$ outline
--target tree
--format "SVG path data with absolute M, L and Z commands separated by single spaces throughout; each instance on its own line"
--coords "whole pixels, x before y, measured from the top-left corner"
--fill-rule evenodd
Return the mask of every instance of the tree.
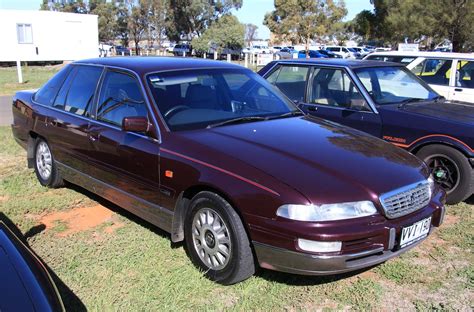
M 103 42 L 107 42 L 112 41 L 116 38 L 117 18 L 117 8 L 113 3 L 104 1 L 100 1 L 90 2 L 90 14 L 98 15 L 98 20 L 99 40 Z
M 169 1 L 167 0 L 148 0 L 146 2 L 148 13 L 148 30 L 147 28 L 148 43 L 151 47 L 156 40 L 158 42 L 158 46 L 161 47 L 165 37 L 166 33 L 166 18 L 168 13 Z
M 190 40 L 195 37 L 200 35 L 220 17 L 228 13 L 232 9 L 239 9 L 242 4 L 242 0 L 221 0 L 217 1 L 201 0 L 169 0 L 169 13 L 166 19 L 167 23 L 166 32 L 169 39 L 176 41 L 178 41 L 183 38 Z
M 374 39 L 375 35 L 375 20 L 376 18 L 374 13 L 368 10 L 364 10 L 357 14 L 351 23 L 354 32 L 363 37 L 365 42 L 367 42 L 371 39 Z
M 116 16 L 117 20 L 116 23 L 115 34 L 116 38 L 119 38 L 123 46 L 128 47 L 129 43 L 130 37 L 128 26 L 128 24 L 130 17 L 130 9 L 124 1 L 122 1 L 116 5 Z
M 192 41 L 193 48 L 199 51 L 208 51 L 212 47 L 216 48 L 220 51 L 226 48 L 239 49 L 243 47 L 244 43 L 245 25 L 239 22 L 239 20 L 234 16 L 229 14 L 223 16 L 211 26 L 199 37 L 195 37 Z
M 130 36 L 135 44 L 135 50 L 137 56 L 140 52 L 140 46 L 139 44 L 146 34 L 148 22 L 148 13 L 146 0 L 140 0 L 136 5 L 132 6 L 128 23 L 128 28 Z
M 280 36 L 284 39 L 290 40 L 293 44 L 301 42 L 305 44 L 306 53 L 308 56 L 309 46 L 312 40 L 319 39 L 323 36 L 331 34 L 335 27 L 347 13 L 344 2 L 335 0 L 275 0 L 275 10 L 265 15 L 264 24 L 274 33 Z
M 252 42 L 257 38 L 257 32 L 258 26 L 250 23 L 249 24 L 245 24 L 245 41 L 247 46 L 251 46 Z

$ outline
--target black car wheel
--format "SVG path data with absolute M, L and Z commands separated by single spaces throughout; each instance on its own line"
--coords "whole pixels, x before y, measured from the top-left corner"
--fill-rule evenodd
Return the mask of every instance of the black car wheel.
M 34 167 L 36 175 L 41 185 L 56 188 L 64 185 L 64 181 L 61 177 L 56 165 L 50 148 L 47 142 L 40 138 L 36 140 L 34 152 Z
M 450 147 L 442 145 L 429 145 L 419 150 L 416 154 L 420 159 L 424 160 L 432 172 L 433 178 L 447 193 L 447 204 L 456 204 L 468 198 L 474 192 L 474 172 L 467 158 L 459 151 Z
M 236 283 L 246 279 L 253 275 L 255 271 L 254 261 L 249 239 L 239 216 L 229 203 L 225 199 L 214 193 L 204 191 L 197 194 L 192 200 L 185 221 L 185 238 L 187 250 L 190 257 L 194 264 L 202 270 L 208 278 L 221 284 L 228 285 Z

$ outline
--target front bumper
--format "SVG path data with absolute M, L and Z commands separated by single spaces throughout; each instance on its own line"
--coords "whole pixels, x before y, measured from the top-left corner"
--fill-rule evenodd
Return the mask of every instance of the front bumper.
M 257 242 L 253 242 L 256 254 L 261 267 L 273 270 L 290 273 L 304 275 L 328 275 L 339 274 L 369 267 L 382 263 L 407 251 L 421 243 L 424 239 L 402 249 L 395 251 L 390 250 L 384 251 L 383 247 L 372 250 L 351 254 L 328 256 L 315 255 L 304 253 L 296 252 L 263 244 Z
M 330 275 L 343 273 L 357 270 L 373 266 L 382 263 L 403 253 L 411 249 L 419 244 L 426 239 L 426 237 L 410 245 L 403 248 L 399 248 L 399 239 L 402 227 L 413 223 L 427 217 L 432 216 L 432 221 L 430 231 L 427 236 L 431 234 L 433 228 L 441 225 L 444 219 L 446 209 L 443 204 L 434 209 L 428 209 L 429 207 L 415 213 L 400 224 L 392 223 L 388 226 L 380 224 L 384 229 L 383 242 L 377 240 L 377 243 L 373 244 L 368 243 L 375 238 L 360 239 L 357 246 L 365 246 L 364 248 L 348 249 L 344 252 L 338 253 L 319 254 L 307 252 L 298 249 L 292 250 L 288 248 L 276 247 L 269 239 L 264 242 L 254 240 L 253 244 L 258 261 L 261 267 L 273 270 L 296 274 L 307 275 Z M 377 226 L 366 225 L 368 238 L 372 235 L 370 227 L 377 228 Z

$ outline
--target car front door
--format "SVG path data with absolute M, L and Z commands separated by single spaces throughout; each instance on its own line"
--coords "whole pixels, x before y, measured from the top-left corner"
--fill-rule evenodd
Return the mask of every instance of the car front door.
M 102 182 L 119 202 L 123 202 L 122 206 L 132 210 L 139 215 L 146 214 L 148 220 L 161 219 L 162 213 L 160 208 L 159 175 L 159 152 L 160 148 L 155 125 L 138 79 L 129 72 L 107 69 L 102 80 L 95 111 L 95 117 L 91 122 L 89 136 L 94 156 L 95 177 Z M 124 117 L 146 117 L 150 125 L 150 133 L 136 133 L 122 130 L 122 122 Z
M 451 88 L 449 100 L 468 102 L 474 103 L 474 61 L 460 60 L 456 60 L 454 66 L 456 69 L 455 75 L 455 79 L 454 87 Z
M 375 136 L 380 137 L 382 133 L 382 129 L 380 116 L 372 110 L 360 91 L 349 76 L 345 69 L 339 68 L 314 67 L 310 74 L 307 86 L 307 93 L 304 108 L 309 114 L 333 121 L 371 134 Z

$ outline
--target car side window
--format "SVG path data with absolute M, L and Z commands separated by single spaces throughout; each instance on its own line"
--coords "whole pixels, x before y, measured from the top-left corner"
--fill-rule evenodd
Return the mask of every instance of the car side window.
M 103 81 L 97 108 L 97 119 L 104 122 L 119 126 L 122 125 L 123 118 L 128 117 L 147 117 L 148 115 L 146 105 L 137 81 L 134 77 L 124 73 L 112 71 L 108 71 L 105 76 Z
M 428 84 L 447 86 L 449 86 L 450 74 L 451 72 L 452 60 L 428 58 L 423 61 L 414 67 L 412 71 Z
M 370 111 L 369 105 L 361 94 L 345 71 L 341 69 L 321 68 L 315 68 L 311 81 L 309 102 L 313 104 L 333 106 L 361 111 Z
M 52 106 L 57 94 L 68 74 L 70 70 L 70 66 L 67 66 L 62 69 L 56 74 L 40 89 L 35 94 L 33 98 L 37 103 L 49 106 Z
M 468 61 L 458 60 L 457 64 L 456 79 L 456 87 L 470 88 L 474 88 L 474 62 L 470 61 Z
M 274 71 L 268 78 L 271 83 L 277 87 L 290 99 L 294 101 L 304 101 L 305 93 L 305 89 L 308 71 L 310 67 L 304 66 L 292 65 L 294 66 L 283 66 L 278 70 Z
M 90 111 L 96 88 L 98 82 L 102 72 L 102 67 L 90 66 L 84 66 L 74 66 L 67 78 L 63 84 L 54 103 L 54 107 L 72 113 L 83 116 L 89 116 Z

